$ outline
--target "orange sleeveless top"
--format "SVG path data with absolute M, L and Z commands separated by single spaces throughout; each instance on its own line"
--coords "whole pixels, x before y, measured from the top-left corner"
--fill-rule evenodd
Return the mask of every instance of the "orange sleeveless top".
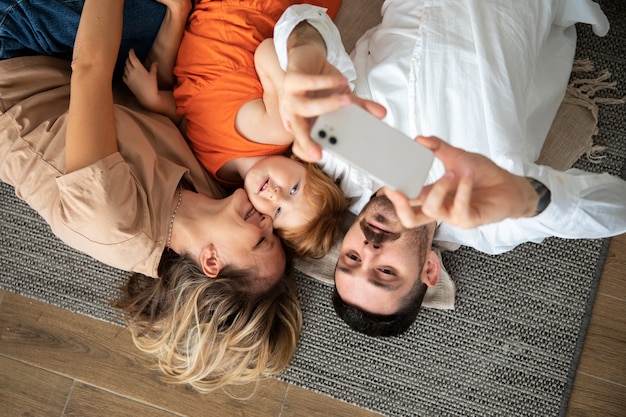
M 196 156 L 212 176 L 226 186 L 240 186 L 218 178 L 217 173 L 226 162 L 238 158 L 286 153 L 289 147 L 264 144 L 253 142 L 240 135 L 235 128 L 235 118 L 242 105 L 263 95 L 262 87 L 255 70 L 254 53 L 260 42 L 273 36 L 273 27 L 286 8 L 297 3 L 308 3 L 327 8 L 330 16 L 334 17 L 342 0 L 297 1 L 289 0 L 235 0 L 207 1 L 197 1 L 190 17 L 180 46 L 174 71 L 177 81 L 174 92 L 178 113 L 184 115 L 186 120 L 186 134 Z

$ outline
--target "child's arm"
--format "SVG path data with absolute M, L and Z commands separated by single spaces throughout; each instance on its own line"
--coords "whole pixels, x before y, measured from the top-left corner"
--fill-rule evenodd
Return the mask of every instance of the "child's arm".
M 268 116 L 280 117 L 278 94 L 281 90 L 284 82 L 284 72 L 281 68 L 275 50 L 273 39 L 269 38 L 264 40 L 259 46 L 255 52 L 255 68 L 259 77 L 264 92 L 263 99 Z
M 284 127 L 279 109 L 279 93 L 282 88 L 284 72 L 280 67 L 272 39 L 266 39 L 260 44 L 255 53 L 255 67 L 263 89 L 263 99 L 257 99 L 244 104 L 238 112 L 236 121 L 238 131 L 247 138 L 256 142 L 279 145 L 287 145 L 293 143 L 293 136 Z
M 176 113 L 176 104 L 171 89 L 176 81 L 173 72 L 174 66 L 188 16 L 191 10 L 191 2 L 187 0 L 156 0 L 166 6 L 167 10 L 157 35 L 146 60 L 145 66 L 139 61 L 132 49 L 127 59 L 123 79 L 126 84 L 144 107 L 151 111 L 165 115 L 178 125 L 182 121 L 182 116 Z M 150 71 L 145 70 L 150 67 Z
M 163 89 L 171 89 L 175 83 L 175 79 L 173 74 L 173 70 L 187 20 L 192 7 L 192 2 L 188 0 L 156 0 L 166 6 L 167 10 L 154 42 L 145 63 L 145 68 L 152 68 L 153 63 L 157 63 L 159 70 L 157 76 L 159 87 Z
M 125 83 L 137 98 L 140 104 L 145 108 L 151 111 L 162 114 L 170 118 L 174 123 L 178 124 L 182 121 L 182 116 L 176 113 L 176 105 L 172 90 L 159 90 L 157 79 L 158 65 L 156 62 L 152 63 L 149 73 L 136 56 L 133 50 L 131 50 L 127 59 L 123 77 Z

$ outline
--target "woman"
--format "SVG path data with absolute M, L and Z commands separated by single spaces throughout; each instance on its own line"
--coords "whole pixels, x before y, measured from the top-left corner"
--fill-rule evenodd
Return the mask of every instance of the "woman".
M 70 245 L 111 266 L 134 272 L 117 306 L 124 310 L 137 347 L 156 356 L 160 367 L 174 382 L 187 383 L 204 391 L 282 371 L 295 349 L 301 318 L 293 288 L 283 279 L 286 258 L 279 239 L 272 232 L 272 220 L 254 210 L 243 189 L 222 200 L 222 193 L 201 168 L 175 127 L 162 117 L 117 103 L 123 100 L 111 90 L 111 81 L 122 35 L 123 0 L 107 1 L 85 0 L 73 50 L 71 84 L 67 86 L 67 68 L 65 62 L 43 57 L 24 57 L 0 61 L 0 179 L 15 186 L 16 193 L 43 216 L 57 236 Z M 168 33 L 168 21 L 180 12 L 171 1 L 154 46 L 168 45 L 160 36 Z M 20 2 L 20 7 L 27 8 L 27 2 Z

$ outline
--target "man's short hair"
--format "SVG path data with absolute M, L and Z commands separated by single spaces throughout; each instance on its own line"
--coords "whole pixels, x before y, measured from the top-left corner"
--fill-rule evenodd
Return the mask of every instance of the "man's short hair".
M 405 333 L 418 316 L 428 286 L 418 279 L 407 296 L 405 296 L 400 308 L 396 313 L 388 315 L 370 313 L 345 303 L 335 287 L 332 298 L 334 308 L 337 314 L 354 330 L 369 336 L 396 336 Z

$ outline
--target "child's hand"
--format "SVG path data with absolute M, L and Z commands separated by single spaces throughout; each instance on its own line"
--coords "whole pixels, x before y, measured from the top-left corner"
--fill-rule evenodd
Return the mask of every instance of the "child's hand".
M 123 76 L 123 80 L 139 101 L 145 108 L 153 111 L 157 111 L 158 101 L 159 100 L 158 93 L 159 93 L 157 79 L 157 66 L 156 62 L 152 64 L 149 73 L 146 69 L 136 55 L 132 48 L 127 59 Z

